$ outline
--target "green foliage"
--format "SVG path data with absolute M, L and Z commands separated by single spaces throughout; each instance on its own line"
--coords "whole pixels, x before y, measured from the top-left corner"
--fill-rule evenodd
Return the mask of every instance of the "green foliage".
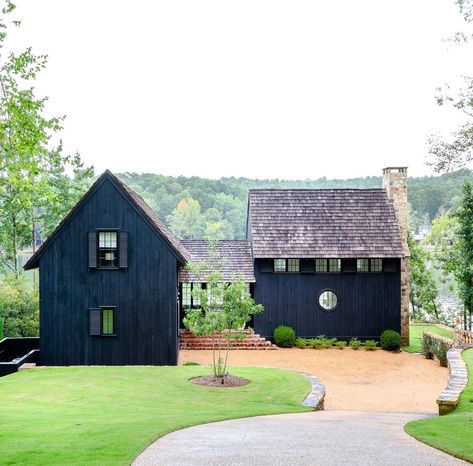
M 207 283 L 207 288 L 194 288 L 193 297 L 198 299 L 201 307 L 187 310 L 183 321 L 185 326 L 197 336 L 212 336 L 213 371 L 216 377 L 225 376 L 229 351 L 232 340 L 240 340 L 244 338 L 243 330 L 252 316 L 263 311 L 263 305 L 256 305 L 250 294 L 246 284 L 239 277 L 235 277 L 232 283 L 228 284 L 224 282 L 222 270 L 224 265 L 224 261 L 219 256 L 216 242 L 209 242 L 209 261 L 200 263 L 190 263 L 187 267 L 199 281 Z
M 366 340 L 363 345 L 366 350 L 374 350 L 377 348 L 378 344 L 378 342 L 374 340 Z
M 380 345 L 383 349 L 391 351 L 396 350 L 400 349 L 401 337 L 399 333 L 390 329 L 386 329 L 388 330 L 383 331 L 380 337 Z
M 352 338 L 349 343 L 350 348 L 357 350 L 361 347 L 362 347 L 362 342 L 356 338 Z
M 433 338 L 432 334 L 428 333 L 423 333 L 422 338 L 422 354 L 428 359 L 433 359 L 434 354 L 432 350 L 433 350 Z
M 23 277 L 18 278 L 13 274 L 8 274 L 3 277 L 0 286 L 0 320 L 3 319 L 3 328 L 4 336 L 9 337 L 18 337 L 39 336 L 39 323 L 38 294 L 27 285 L 26 281 Z
M 428 256 L 421 244 L 418 244 L 412 237 L 411 232 L 408 235 L 408 244 L 410 252 L 410 278 L 409 282 L 410 288 L 410 296 L 413 318 L 419 318 L 426 314 L 433 317 L 438 321 L 441 316 L 439 306 L 437 302 L 438 296 L 438 290 L 431 270 L 427 266 Z
M 453 341 L 448 340 L 442 337 L 429 333 L 424 333 L 422 340 L 422 352 L 424 356 L 428 359 L 433 359 L 434 355 L 438 359 L 441 366 L 446 368 L 448 364 L 447 358 L 447 354 L 448 350 L 452 347 Z
M 473 305 L 473 188 L 471 183 L 465 182 L 463 189 L 463 195 L 461 203 L 456 215 L 458 219 L 458 227 L 457 232 L 459 254 L 458 255 L 458 265 L 455 275 L 458 284 L 460 297 L 469 316 L 469 322 L 465 317 L 465 326 L 471 329 L 472 325 Z
M 336 341 L 334 345 L 337 348 L 341 350 L 345 349 L 347 346 L 347 342 L 345 341 Z
M 36 96 L 33 84 L 40 72 L 46 67 L 47 59 L 46 55 L 35 55 L 30 47 L 19 53 L 5 53 L 8 27 L 18 25 L 18 21 L 8 21 L 15 8 L 13 3 L 6 1 L 0 20 L 0 206 L 0 269 L 10 271 L 18 277 L 19 273 L 18 258 L 18 250 L 32 244 L 34 233 L 40 230 L 40 225 L 47 222 L 55 209 L 59 210 L 61 215 L 70 207 L 67 194 L 56 181 L 58 177 L 67 178 L 64 174 L 66 167 L 75 170 L 81 164 L 78 155 L 74 157 L 64 156 L 61 147 L 51 147 L 51 137 L 60 130 L 63 117 L 45 117 L 45 106 L 47 99 Z
M 310 346 L 309 342 L 307 339 L 298 337 L 295 341 L 295 346 L 298 348 L 304 349 Z
M 200 364 L 196 362 L 190 361 L 185 363 L 181 365 L 185 366 L 200 366 Z
M 282 347 L 293 347 L 296 342 L 296 335 L 294 330 L 292 327 L 279 325 L 274 331 L 274 340 L 276 345 Z

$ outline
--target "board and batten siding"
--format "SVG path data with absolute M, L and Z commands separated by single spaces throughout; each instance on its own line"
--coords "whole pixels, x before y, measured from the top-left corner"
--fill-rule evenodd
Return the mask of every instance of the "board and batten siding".
M 347 338 L 355 337 L 362 338 L 378 338 L 382 331 L 389 328 L 400 332 L 400 270 L 399 259 L 391 259 L 396 265 L 396 272 L 368 273 L 282 273 L 265 272 L 261 270 L 268 270 L 268 260 L 255 259 L 255 278 L 254 297 L 256 302 L 264 306 L 264 312 L 254 316 L 254 330 L 265 337 L 272 337 L 275 328 L 279 325 L 288 325 L 293 327 L 299 337 L 315 337 L 321 335 L 328 337 Z M 318 304 L 319 293 L 327 288 L 337 293 L 338 305 L 334 311 L 328 312 L 321 309 Z
M 109 179 L 105 180 L 78 209 L 70 220 L 60 231 L 40 258 L 40 351 L 41 365 L 76 365 L 177 364 L 178 346 L 176 300 L 178 269 L 177 259 L 171 247 L 147 221 L 141 216 L 130 202 Z M 88 232 L 101 228 L 108 229 L 119 229 L 128 233 L 128 258 L 127 269 L 114 270 L 88 269 Z M 114 319 L 115 336 L 90 336 L 89 321 L 89 310 L 102 306 L 112 306 L 116 308 Z

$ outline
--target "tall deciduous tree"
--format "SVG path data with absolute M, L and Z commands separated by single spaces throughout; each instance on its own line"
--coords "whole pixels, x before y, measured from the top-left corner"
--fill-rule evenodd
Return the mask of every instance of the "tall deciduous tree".
M 438 296 L 438 290 L 433 276 L 431 270 L 427 267 L 428 257 L 421 244 L 419 244 L 413 239 L 411 233 L 408 236 L 408 244 L 410 252 L 410 296 L 413 318 L 420 319 L 426 314 L 432 317 L 436 320 L 441 320 L 440 310 L 437 302 Z
M 472 184 L 468 182 L 464 184 L 462 201 L 457 213 L 458 223 L 457 235 L 459 240 L 459 262 L 456 276 L 459 287 L 459 293 L 465 308 L 465 324 L 470 330 L 472 326 L 473 304 L 473 189 Z
M 63 117 L 47 117 L 45 110 L 46 98 L 36 97 L 33 84 L 38 75 L 46 67 L 47 59 L 46 55 L 35 55 L 30 47 L 20 53 L 5 51 L 8 27 L 20 26 L 19 22 L 11 19 L 15 6 L 11 1 L 7 0 L 1 12 L 0 21 L 0 269 L 12 272 L 17 278 L 19 274 L 18 250 L 34 243 L 34 236 L 40 225 L 46 221 L 52 210 L 70 207 L 67 196 L 70 190 L 60 190 L 59 177 L 64 181 L 66 166 L 76 170 L 82 170 L 80 158 L 63 156 L 61 147 L 51 147 L 51 136 L 60 130 Z

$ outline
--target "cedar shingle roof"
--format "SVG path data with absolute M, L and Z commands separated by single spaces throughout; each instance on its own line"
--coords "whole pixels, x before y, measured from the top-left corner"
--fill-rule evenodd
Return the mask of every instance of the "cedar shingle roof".
M 255 282 L 252 259 L 249 240 L 222 240 L 217 242 L 218 246 L 219 258 L 225 259 L 225 263 L 223 267 L 223 277 L 225 281 L 231 281 L 236 276 L 241 277 L 244 282 Z M 189 253 L 191 262 L 204 262 L 208 261 L 209 255 L 209 242 L 206 240 L 181 240 L 181 242 Z M 189 271 L 183 268 L 180 273 L 180 281 L 185 282 L 193 282 L 197 280 Z
M 404 257 L 406 254 L 401 240 L 399 227 L 392 202 L 383 189 L 254 189 L 249 192 L 249 228 L 253 243 L 253 253 L 255 258 L 323 258 Z

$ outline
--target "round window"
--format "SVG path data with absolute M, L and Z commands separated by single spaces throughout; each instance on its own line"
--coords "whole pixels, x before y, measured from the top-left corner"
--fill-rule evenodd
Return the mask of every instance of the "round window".
M 336 308 L 338 301 L 337 295 L 332 291 L 328 290 L 326 290 L 321 292 L 319 296 L 319 304 L 322 309 L 328 311 L 332 311 Z

